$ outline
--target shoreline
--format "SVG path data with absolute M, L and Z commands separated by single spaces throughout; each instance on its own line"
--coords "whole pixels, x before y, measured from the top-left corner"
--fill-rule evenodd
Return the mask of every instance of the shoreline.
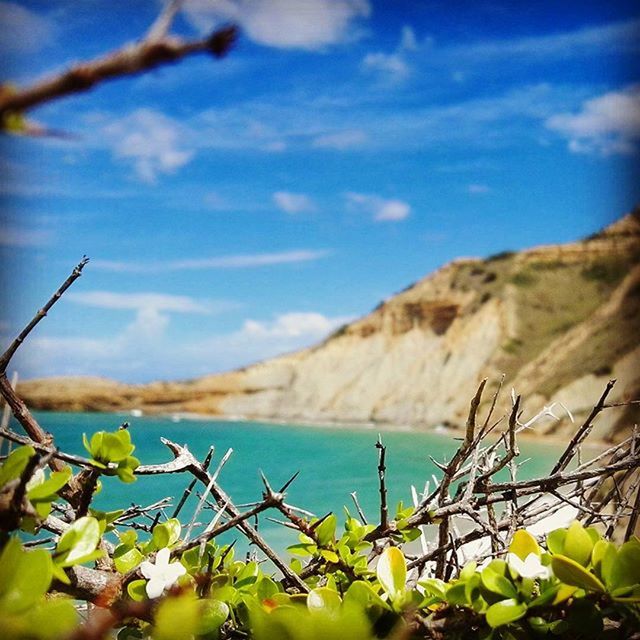
M 462 437 L 464 433 L 464 428 L 449 427 L 442 425 L 436 425 L 431 427 L 413 424 L 397 424 L 385 422 L 330 421 L 303 419 L 288 420 L 283 418 L 269 418 L 265 417 L 251 418 L 244 416 L 225 416 L 205 414 L 194 412 L 169 412 L 147 413 L 134 411 L 95 412 L 139 418 L 159 418 L 169 420 L 176 423 L 183 421 L 198 422 L 222 422 L 243 424 L 252 423 L 290 427 L 314 428 L 335 430 L 346 429 L 386 433 L 425 433 L 440 436 L 448 436 L 454 439 Z M 545 441 L 552 444 L 567 445 L 571 437 L 544 433 L 537 433 L 534 426 L 519 433 L 518 438 L 526 441 L 539 442 Z M 585 448 L 602 450 L 616 444 L 605 440 L 594 437 L 583 445 Z M 489 438 L 499 437 L 502 431 L 495 431 Z

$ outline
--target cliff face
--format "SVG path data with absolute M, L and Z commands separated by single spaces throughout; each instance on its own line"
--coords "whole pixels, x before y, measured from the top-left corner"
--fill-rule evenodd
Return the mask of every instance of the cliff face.
M 55 379 L 24 382 L 18 390 L 30 405 L 37 408 L 105 410 L 137 408 L 153 412 L 191 411 L 225 416 L 290 420 L 365 422 L 376 421 L 400 425 L 462 424 L 478 381 L 485 376 L 495 383 L 505 374 L 505 389 L 516 388 L 532 411 L 551 401 L 562 402 L 580 420 L 593 405 L 610 377 L 619 379 L 611 399 L 640 398 L 640 250 L 640 212 L 635 211 L 590 239 L 567 245 L 540 247 L 519 253 L 454 261 L 381 304 L 370 314 L 346 326 L 316 347 L 266 361 L 232 373 L 209 376 L 188 382 L 128 386 L 100 379 L 84 380 Z M 619 438 L 624 424 L 639 418 L 631 407 L 620 407 L 601 416 L 600 437 Z M 572 428 L 568 420 L 545 427 L 559 432 Z

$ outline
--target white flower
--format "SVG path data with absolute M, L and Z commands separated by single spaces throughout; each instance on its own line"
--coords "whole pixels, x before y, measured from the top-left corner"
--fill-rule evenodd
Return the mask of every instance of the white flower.
M 508 553 L 507 558 L 507 562 L 508 566 L 524 578 L 539 578 L 548 579 L 551 575 L 551 571 L 549 567 L 542 565 L 539 556 L 534 553 L 529 554 L 523 562 L 515 553 Z
M 170 549 L 165 547 L 157 551 L 155 564 L 149 561 L 143 561 L 139 567 L 142 574 L 148 581 L 146 585 L 146 591 L 149 598 L 157 598 L 168 588 L 175 584 L 178 578 L 186 573 L 185 567 L 179 562 L 175 562 L 169 563 L 170 555 Z

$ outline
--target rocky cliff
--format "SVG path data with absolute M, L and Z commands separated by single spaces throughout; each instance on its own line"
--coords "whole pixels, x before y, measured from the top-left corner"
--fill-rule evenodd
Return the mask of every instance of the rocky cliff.
M 601 232 L 578 243 L 540 247 L 517 253 L 504 253 L 484 259 L 463 259 L 454 261 L 387 300 L 365 317 L 343 327 L 319 345 L 235 371 L 184 382 L 130 386 L 102 379 L 55 379 L 26 381 L 18 390 L 32 408 L 71 410 L 116 410 L 141 409 L 147 412 L 194 412 L 225 416 L 299 421 L 382 422 L 397 425 L 461 425 L 479 380 L 487 376 L 495 385 L 504 373 L 506 390 L 513 388 L 524 395 L 529 413 L 551 402 L 561 402 L 580 420 L 599 396 L 609 378 L 618 378 L 612 401 L 640 398 L 640 220 L 638 209 Z M 618 439 L 629 424 L 640 419 L 634 406 L 610 409 L 600 418 L 599 437 Z M 568 418 L 537 429 L 562 433 L 571 427 Z

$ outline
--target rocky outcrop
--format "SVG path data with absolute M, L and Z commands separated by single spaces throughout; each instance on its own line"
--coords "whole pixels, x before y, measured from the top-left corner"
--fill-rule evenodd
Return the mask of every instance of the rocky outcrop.
M 484 259 L 463 259 L 452 262 L 377 306 L 370 314 L 342 328 L 319 345 L 226 374 L 214 375 L 186 382 L 129 386 L 109 381 L 56 379 L 24 382 L 19 390 L 31 406 L 39 408 L 106 410 L 138 408 L 150 412 L 196 412 L 222 416 L 320 422 L 382 422 L 397 425 L 461 425 L 471 396 L 480 379 L 487 376 L 495 385 L 504 373 L 506 388 L 514 387 L 525 396 L 531 411 L 551 402 L 561 402 L 578 420 L 588 412 L 611 376 L 619 379 L 611 398 L 617 402 L 639 394 L 640 376 L 637 365 L 640 352 L 640 214 L 637 210 L 589 239 L 568 245 L 539 247 L 519 253 L 504 253 Z M 600 417 L 599 436 L 618 439 L 628 424 L 640 417 L 634 407 L 611 408 Z M 541 431 L 563 432 L 572 427 L 568 418 L 541 427 Z

